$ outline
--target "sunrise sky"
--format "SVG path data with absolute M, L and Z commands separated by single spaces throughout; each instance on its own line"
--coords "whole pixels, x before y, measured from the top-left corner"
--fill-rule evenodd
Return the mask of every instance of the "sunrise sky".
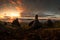
M 60 17 L 60 0 L 0 0 L 0 17 L 2 18 L 6 17 L 7 16 L 12 17 L 10 18 L 19 17 L 25 17 L 23 16 L 27 17 L 26 16 L 32 17 L 36 15 L 37 14 L 41 17 L 49 17 L 47 16 L 56 17 Z M 4 17 L 3 17 L 3 16 L 4 16 Z

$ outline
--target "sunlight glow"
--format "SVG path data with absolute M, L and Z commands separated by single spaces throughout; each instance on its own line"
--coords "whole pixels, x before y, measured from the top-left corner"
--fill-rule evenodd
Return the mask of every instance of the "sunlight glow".
M 5 11 L 2 15 L 6 18 L 10 17 L 8 18 L 12 19 L 11 18 L 13 19 L 16 18 L 20 18 L 21 16 L 22 11 L 18 12 L 19 11 Z
M 6 13 L 5 16 L 14 17 L 19 17 L 21 15 L 19 13 L 15 12 L 9 12 L 11 13 Z

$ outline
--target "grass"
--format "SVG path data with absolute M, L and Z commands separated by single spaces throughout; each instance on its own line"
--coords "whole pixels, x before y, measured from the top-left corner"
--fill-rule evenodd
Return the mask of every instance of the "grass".
M 4 26 L 9 30 L 8 33 L 4 32 L 0 32 L 0 39 L 3 40 L 31 40 L 37 38 L 38 40 L 37 36 L 39 36 L 40 39 L 45 40 L 60 40 L 60 27 L 59 29 L 60 23 L 56 23 L 54 26 L 57 24 L 57 26 L 53 28 L 54 27 L 48 28 L 50 27 L 46 28 L 48 27 L 37 29 L 38 30 L 25 31 L 26 30 L 27 30 L 31 27 L 27 25 L 29 24 L 27 23 L 21 23 L 21 28 L 23 29 L 19 29 L 19 27 L 18 26 L 14 26 L 13 28 L 13 26 L 5 25 Z M 45 26 L 44 24 L 43 26 Z

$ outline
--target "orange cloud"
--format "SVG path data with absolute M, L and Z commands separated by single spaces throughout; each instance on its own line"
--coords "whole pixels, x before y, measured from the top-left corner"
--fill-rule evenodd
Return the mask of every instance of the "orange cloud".
M 16 0 L 17 4 L 22 4 L 22 0 L 17 0 L 17 2 Z
M 15 6 L 17 7 L 15 7 L 17 11 L 22 12 L 24 9 L 21 7 Z
M 16 5 L 16 2 L 12 1 L 14 0 L 9 0 L 10 3 L 14 5 Z

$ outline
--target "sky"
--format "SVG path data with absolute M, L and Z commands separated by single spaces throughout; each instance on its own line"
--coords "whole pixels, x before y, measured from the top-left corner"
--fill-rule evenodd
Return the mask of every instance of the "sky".
M 37 14 L 42 17 L 50 16 L 55 17 L 60 17 L 60 0 L 0 0 L 0 14 L 9 13 L 13 13 L 11 12 L 16 13 L 18 13 L 16 12 L 21 13 L 19 14 L 23 17 L 24 16 L 33 16 Z

